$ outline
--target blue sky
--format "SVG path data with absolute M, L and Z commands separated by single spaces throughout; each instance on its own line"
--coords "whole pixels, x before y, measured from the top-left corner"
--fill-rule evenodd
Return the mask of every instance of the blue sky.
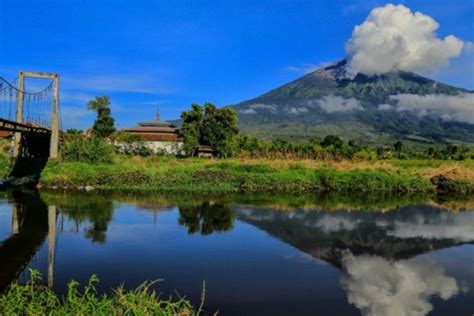
M 232 104 L 254 97 L 300 76 L 309 69 L 345 58 L 344 47 L 355 25 L 362 23 L 374 7 L 382 6 L 391 1 L 260 1 L 126 1 L 114 0 L 42 1 L 0 0 L 0 76 L 13 79 L 19 70 L 58 72 L 61 76 L 61 103 L 64 127 L 88 128 L 92 123 L 95 115 L 86 110 L 87 101 L 97 95 L 110 95 L 112 99 L 112 110 L 119 128 L 135 125 L 139 121 L 153 118 L 158 106 L 164 119 L 175 119 L 193 102 L 212 102 L 220 106 Z M 397 2 L 430 16 L 441 25 L 436 34 L 440 37 L 452 34 L 466 42 L 474 42 L 474 2 L 470 0 L 452 0 L 408 1 Z M 430 77 L 457 86 L 474 89 L 474 48 L 437 73 L 430 73 Z

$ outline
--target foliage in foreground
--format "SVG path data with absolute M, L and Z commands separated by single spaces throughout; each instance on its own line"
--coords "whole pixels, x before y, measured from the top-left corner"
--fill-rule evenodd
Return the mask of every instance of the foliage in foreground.
M 31 277 L 29 282 L 25 285 L 12 284 L 6 292 L 0 296 L 0 315 L 7 315 L 161 315 L 165 316 L 172 315 L 186 316 L 191 315 L 199 315 L 200 311 L 195 311 L 188 300 L 182 299 L 176 301 L 160 299 L 156 293 L 150 289 L 154 282 L 146 282 L 133 290 L 127 291 L 122 287 L 115 289 L 111 295 L 97 293 L 96 286 L 98 279 L 95 275 L 91 277 L 88 284 L 81 289 L 77 281 L 71 281 L 68 285 L 68 290 L 65 296 L 61 298 L 48 288 L 37 284 L 41 277 L 37 271 L 30 270 Z

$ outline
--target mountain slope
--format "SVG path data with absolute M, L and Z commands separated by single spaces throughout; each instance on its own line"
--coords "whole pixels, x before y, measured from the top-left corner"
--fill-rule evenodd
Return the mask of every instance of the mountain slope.
M 252 134 L 269 139 L 280 138 L 296 140 L 331 134 L 336 134 L 347 140 L 354 139 L 369 143 L 381 143 L 392 144 L 395 139 L 402 139 L 419 143 L 439 143 L 450 141 L 474 143 L 474 125 L 445 120 L 435 115 L 420 115 L 420 112 L 404 111 L 395 108 L 397 96 L 406 94 L 418 96 L 427 95 L 437 95 L 454 96 L 469 93 L 469 91 L 440 83 L 409 72 L 393 72 L 370 77 L 360 74 L 353 78 L 348 77 L 345 70 L 346 60 L 336 64 L 313 72 L 251 100 L 248 100 L 233 106 L 239 113 L 242 132 Z

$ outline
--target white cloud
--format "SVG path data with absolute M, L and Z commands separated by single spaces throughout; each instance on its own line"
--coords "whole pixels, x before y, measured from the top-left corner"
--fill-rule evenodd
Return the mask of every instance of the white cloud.
M 378 106 L 378 110 L 384 111 L 387 110 L 391 110 L 395 108 L 392 105 L 388 104 L 381 104 L 379 105 Z
M 433 309 L 429 301 L 431 295 L 436 295 L 446 300 L 454 296 L 460 291 L 455 279 L 446 275 L 442 268 L 430 261 L 413 259 L 392 262 L 379 257 L 364 255 L 355 257 L 351 254 L 345 254 L 342 260 L 342 264 L 345 271 L 341 279 L 342 286 L 346 289 L 348 301 L 356 306 L 361 310 L 363 315 L 384 315 L 388 316 L 411 315 L 425 315 Z
M 256 114 L 256 111 L 253 109 L 242 109 L 244 110 L 239 110 L 239 113 L 246 114 Z
M 437 38 L 435 32 L 439 26 L 437 22 L 430 17 L 419 12 L 414 13 L 408 8 L 402 5 L 387 4 L 386 6 L 373 9 L 365 21 L 354 28 L 352 36 L 346 45 L 346 52 L 349 58 L 348 71 L 352 76 L 358 73 L 373 74 L 383 73 L 396 70 L 411 71 L 436 70 L 447 64 L 450 58 L 459 56 L 463 48 L 464 42 L 452 35 L 447 36 L 443 39 Z
M 351 98 L 346 99 L 339 96 L 330 95 L 316 101 L 320 108 L 329 113 L 340 112 L 347 112 L 357 110 L 364 110 L 360 103 L 357 99 Z
M 454 121 L 474 124 L 474 93 L 463 93 L 465 94 L 453 95 L 455 96 L 440 94 L 421 95 L 405 94 L 396 95 L 389 97 L 396 102 L 395 105 L 398 111 L 410 111 L 415 113 L 419 116 L 434 115 L 441 117 L 444 121 Z
M 295 115 L 308 113 L 308 109 L 304 107 L 292 107 L 288 109 L 288 112 L 291 114 L 295 114 Z
M 277 110 L 277 106 L 272 104 L 263 104 L 259 103 L 257 104 L 253 104 L 249 105 L 249 109 L 254 110 L 260 110 L 269 111 L 275 113 Z
M 362 220 L 360 219 L 354 219 L 349 217 L 334 215 L 325 215 L 320 219 L 315 222 L 308 222 L 304 225 L 308 226 L 316 227 L 327 233 L 336 232 L 340 231 L 345 230 L 351 231 L 358 227 Z
M 451 213 L 444 213 L 434 218 L 429 216 L 417 215 L 416 218 L 408 221 L 403 221 L 397 220 L 393 223 L 393 227 L 386 234 L 400 238 L 415 238 L 438 239 L 451 239 L 462 242 L 470 242 L 474 241 L 474 212 L 468 211 L 469 212 Z

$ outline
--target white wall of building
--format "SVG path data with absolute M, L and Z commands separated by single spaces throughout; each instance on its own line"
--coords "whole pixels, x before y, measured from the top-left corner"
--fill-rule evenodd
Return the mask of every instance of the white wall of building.
M 183 154 L 183 142 L 163 141 L 144 141 L 133 143 L 126 143 L 117 141 L 113 144 L 120 150 L 126 150 L 127 146 L 131 146 L 137 148 L 143 146 L 150 149 L 154 154 L 163 153 L 177 155 Z

